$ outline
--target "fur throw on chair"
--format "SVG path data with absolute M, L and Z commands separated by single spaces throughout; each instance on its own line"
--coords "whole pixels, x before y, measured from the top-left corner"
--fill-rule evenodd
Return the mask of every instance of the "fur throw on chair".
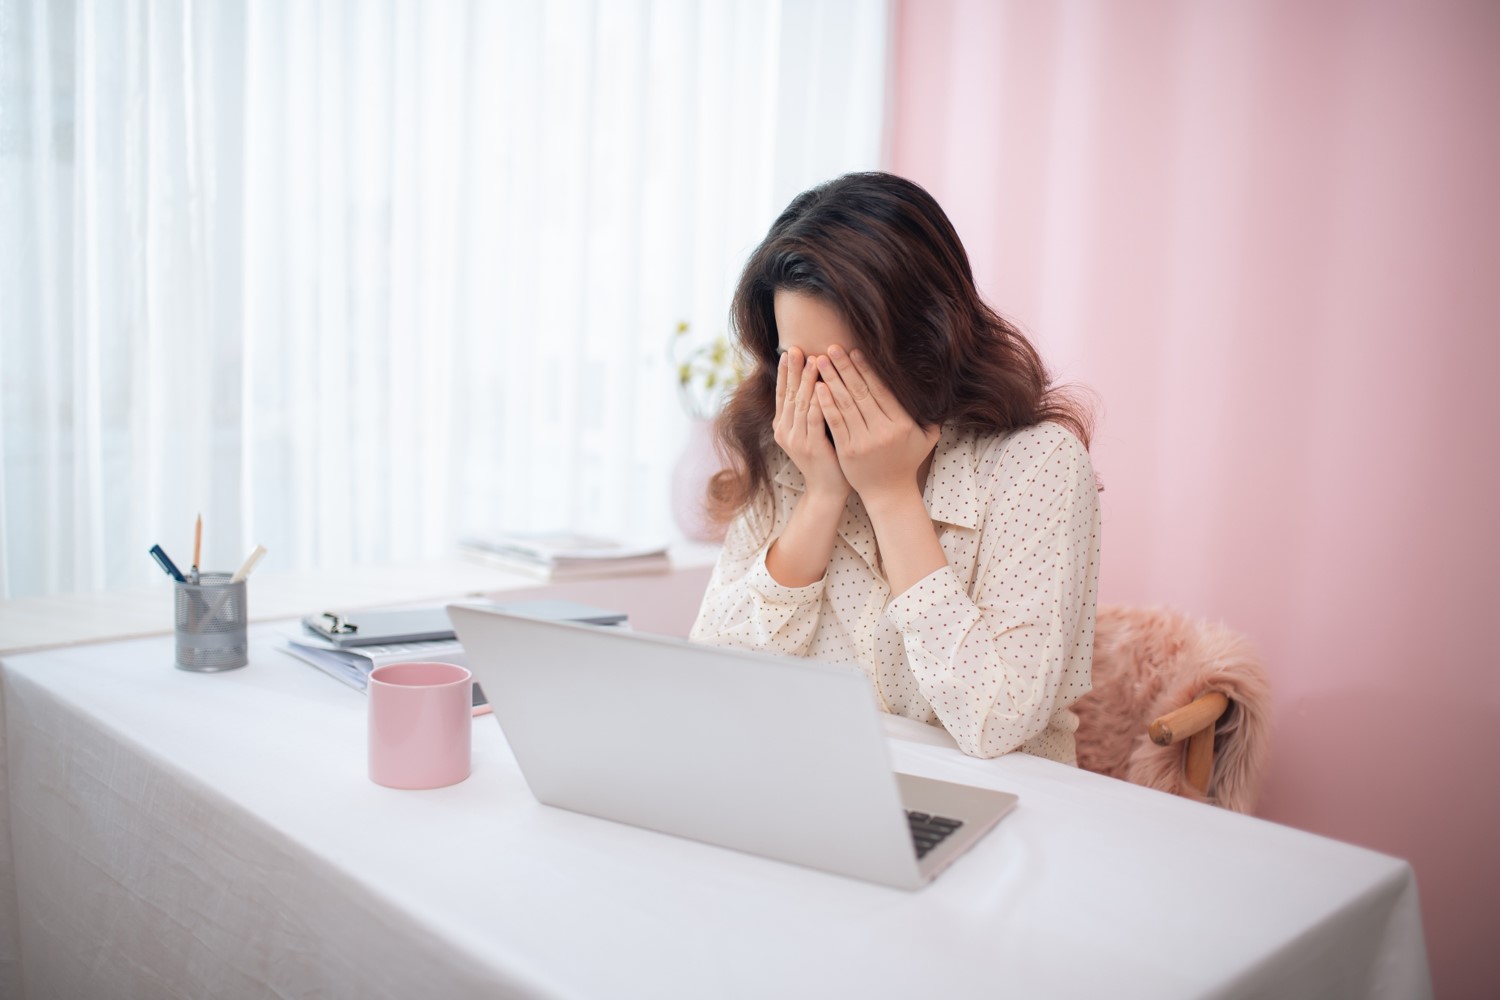
M 1165 747 L 1154 744 L 1146 732 L 1151 721 L 1184 706 L 1209 691 L 1222 692 L 1230 703 L 1217 725 L 1208 801 L 1242 813 L 1253 812 L 1267 765 L 1270 699 L 1265 671 L 1245 638 L 1221 626 L 1195 621 L 1170 610 L 1099 607 L 1096 619 L 1092 691 L 1071 707 L 1080 719 L 1076 739 L 1078 763 L 1082 768 L 1201 801 L 1203 797 L 1187 784 L 1184 774 L 1184 742 Z

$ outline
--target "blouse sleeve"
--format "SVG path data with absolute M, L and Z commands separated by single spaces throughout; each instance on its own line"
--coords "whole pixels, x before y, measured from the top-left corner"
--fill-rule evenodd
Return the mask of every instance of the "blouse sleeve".
M 766 554 L 779 532 L 765 526 L 764 521 L 748 509 L 732 522 L 689 639 L 696 642 L 797 656 L 805 655 L 816 633 L 825 581 L 821 580 L 795 589 L 778 584 L 766 567 Z
M 1013 751 L 1045 730 L 1051 720 L 1089 690 L 1099 546 L 1099 506 L 1093 470 L 1086 450 L 1073 436 L 1058 432 L 1055 444 L 1034 466 L 1016 474 L 997 469 L 981 529 L 980 560 L 970 591 L 950 566 L 935 571 L 889 603 L 886 613 L 902 634 L 909 665 L 925 698 L 964 753 L 989 758 Z

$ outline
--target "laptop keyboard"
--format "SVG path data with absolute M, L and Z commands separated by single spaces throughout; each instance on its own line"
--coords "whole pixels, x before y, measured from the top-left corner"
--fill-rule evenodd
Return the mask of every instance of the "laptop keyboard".
M 906 811 L 910 828 L 918 858 L 922 858 L 962 825 L 961 821 L 945 817 L 931 815 L 915 811 Z

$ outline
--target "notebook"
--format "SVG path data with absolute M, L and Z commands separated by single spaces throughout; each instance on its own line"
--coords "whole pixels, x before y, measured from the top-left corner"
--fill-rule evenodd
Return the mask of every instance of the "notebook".
M 525 618 L 493 610 L 452 605 L 450 617 L 530 790 L 544 804 L 906 890 L 920 888 L 972 847 L 1017 802 L 1015 795 L 893 772 L 868 678 L 854 667 L 705 646 L 673 638 Z

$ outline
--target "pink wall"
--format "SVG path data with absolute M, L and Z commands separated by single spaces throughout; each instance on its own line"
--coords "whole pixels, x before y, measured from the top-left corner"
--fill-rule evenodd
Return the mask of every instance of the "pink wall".
M 1500 545 L 1496 519 L 1500 278 L 1500 3 L 1039 3 L 986 0 L 898 1 L 890 167 L 932 189 L 966 240 L 985 296 L 1027 328 L 1060 373 L 1091 385 L 1101 402 L 1094 460 L 1105 482 L 1104 601 L 1169 605 L 1230 623 L 1254 639 L 1274 675 L 1277 729 L 1264 817 L 1411 859 L 1417 870 L 1438 996 L 1487 996 L 1500 979 L 1500 753 L 1500 644 L 1493 641 Z

